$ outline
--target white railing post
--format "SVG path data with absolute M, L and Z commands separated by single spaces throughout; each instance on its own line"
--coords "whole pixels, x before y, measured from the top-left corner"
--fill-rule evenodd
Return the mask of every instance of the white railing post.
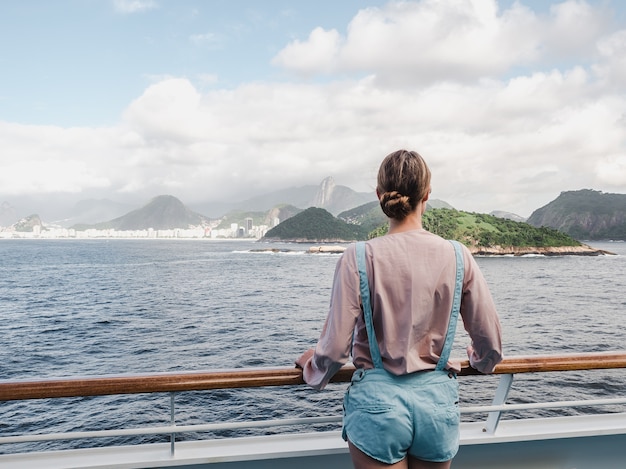
M 175 392 L 170 392 L 170 423 L 173 428 L 175 425 Z M 172 432 L 170 436 L 170 450 L 171 456 L 174 456 L 175 450 L 175 441 L 176 433 Z
M 502 374 L 491 405 L 495 406 L 503 404 L 506 402 L 513 380 L 514 374 Z M 497 428 L 502 412 L 500 411 L 492 411 L 494 412 L 489 412 L 485 427 L 483 431 L 489 434 L 494 434 Z

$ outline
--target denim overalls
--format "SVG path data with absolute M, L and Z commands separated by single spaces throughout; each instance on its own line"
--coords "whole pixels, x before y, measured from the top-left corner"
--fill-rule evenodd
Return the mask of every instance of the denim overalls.
M 367 455 L 388 464 L 393 464 L 405 458 L 408 454 L 424 461 L 441 462 L 451 460 L 458 450 L 460 417 L 458 403 L 458 384 L 455 373 L 445 369 L 452 348 L 460 306 L 464 271 L 463 257 L 460 245 L 454 241 L 450 241 L 454 245 L 456 260 L 456 274 L 454 295 L 449 324 L 443 349 L 435 370 L 418 372 L 399 376 L 387 372 L 383 367 L 381 355 L 373 328 L 370 294 L 365 264 L 365 243 L 361 242 L 356 245 L 357 264 L 360 276 L 361 297 L 370 352 L 374 366 L 373 370 L 356 369 L 351 384 L 344 398 L 344 414 L 343 437 Z

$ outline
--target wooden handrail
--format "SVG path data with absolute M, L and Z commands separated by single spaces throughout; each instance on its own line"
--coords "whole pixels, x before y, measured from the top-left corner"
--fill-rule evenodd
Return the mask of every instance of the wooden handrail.
M 21 380 L 0 380 L 0 401 L 106 395 L 224 389 L 272 386 L 287 386 L 304 384 L 301 370 L 293 367 L 238 369 L 223 371 L 121 375 L 113 375 L 59 379 Z M 574 354 L 535 356 L 517 356 L 504 359 L 495 369 L 494 374 L 505 374 L 603 369 L 626 368 L 626 352 L 602 352 Z M 349 382 L 355 368 L 349 365 L 344 367 L 333 377 L 332 382 Z M 462 369 L 459 375 L 474 375 L 479 374 L 466 360 L 461 362 Z

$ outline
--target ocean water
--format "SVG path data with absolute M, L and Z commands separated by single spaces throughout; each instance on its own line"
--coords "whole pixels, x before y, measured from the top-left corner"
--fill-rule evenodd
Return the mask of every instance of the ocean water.
M 291 366 L 299 353 L 315 344 L 326 314 L 337 255 L 305 253 L 309 245 L 256 243 L 249 241 L 181 240 L 0 240 L 0 379 L 16 379 L 277 366 Z M 625 350 L 626 288 L 626 243 L 591 243 L 595 247 L 615 252 L 617 256 L 501 257 L 480 257 L 476 259 L 489 283 L 501 317 L 506 355 L 522 355 Z M 169 424 L 169 394 L 112 396 L 0 403 L 0 434 L 5 436 L 27 432 L 60 432 Z M 344 384 L 336 384 L 319 393 L 304 387 L 179 393 L 176 398 L 177 424 L 185 424 L 340 414 Z M 622 370 L 567 373 L 531 374 L 516 377 L 509 402 L 613 396 L 626 387 L 626 373 Z M 461 377 L 462 404 L 490 402 L 498 377 Z M 42 443 L 27 446 L 38 449 L 138 442 L 145 438 Z M 461 357 L 469 340 L 459 325 L 454 355 Z M 572 414 L 586 409 L 536 411 L 533 415 Z M 23 450 L 27 445 L 3 445 L 0 452 Z M 241 431 L 237 434 L 255 434 L 281 431 L 281 429 Z M 167 441 L 167 436 L 150 436 L 146 441 Z M 271 247 L 285 252 L 256 252 Z M 518 418 L 529 413 L 519 412 L 506 417 Z M 214 437 L 234 434 L 225 430 Z

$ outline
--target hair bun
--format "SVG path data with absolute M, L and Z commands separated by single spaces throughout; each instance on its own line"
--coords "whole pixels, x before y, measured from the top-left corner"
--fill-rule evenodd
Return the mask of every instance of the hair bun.
M 388 217 L 396 219 L 404 219 L 411 211 L 410 197 L 401 194 L 397 191 L 392 191 L 383 193 L 380 198 L 380 205 L 383 211 Z

